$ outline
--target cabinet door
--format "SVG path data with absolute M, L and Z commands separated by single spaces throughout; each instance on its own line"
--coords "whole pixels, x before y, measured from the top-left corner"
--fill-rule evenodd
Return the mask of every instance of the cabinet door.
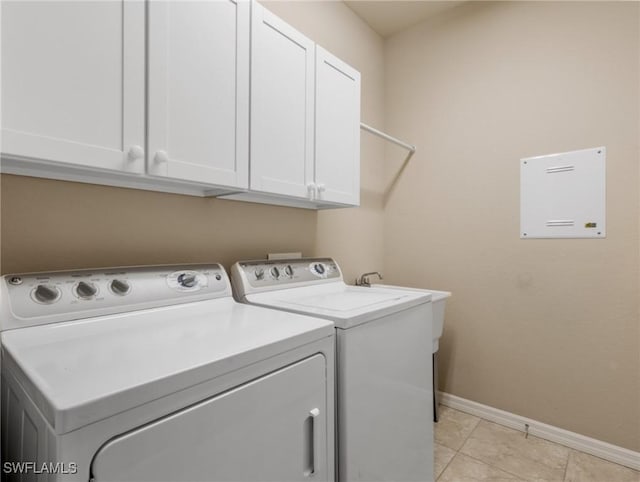
M 176 481 L 180 480 L 221 481 L 271 481 L 276 482 L 313 480 L 322 481 L 333 480 L 333 471 L 328 467 L 327 450 L 333 450 L 333 441 L 327 438 L 327 424 L 334 422 L 326 417 L 327 380 L 325 359 L 321 354 L 307 359 L 116 438 L 104 445 L 92 460 L 92 476 L 95 481 Z
M 145 9 L 143 1 L 107 1 L 109 2 L 17 1 L 2 2 L 2 147 L 4 155 L 15 158 L 31 158 L 87 167 L 140 173 L 144 171 L 144 133 Z
M 359 205 L 360 173 L 360 73 L 317 45 L 316 50 L 316 101 L 315 178 L 318 194 L 318 201 L 323 201 L 354 205 Z
M 313 175 L 314 43 L 257 3 L 252 4 L 252 57 L 251 102 L 251 147 L 250 152 L 251 166 L 250 189 L 257 191 L 279 194 L 301 198 L 308 198 L 310 194 L 307 186 L 313 184 Z
M 247 188 L 248 181 L 249 49 L 250 4 L 243 0 L 199 1 L 149 1 L 148 139 L 148 172 L 153 175 L 230 187 Z

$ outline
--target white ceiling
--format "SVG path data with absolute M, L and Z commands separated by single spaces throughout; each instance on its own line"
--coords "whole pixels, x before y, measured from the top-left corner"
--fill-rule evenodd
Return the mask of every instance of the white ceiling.
M 399 0 L 374 1 L 366 0 L 345 0 L 346 4 L 372 28 L 382 36 L 386 37 L 422 21 L 429 17 L 464 3 L 463 1 L 442 1 L 420 0 L 409 1 Z

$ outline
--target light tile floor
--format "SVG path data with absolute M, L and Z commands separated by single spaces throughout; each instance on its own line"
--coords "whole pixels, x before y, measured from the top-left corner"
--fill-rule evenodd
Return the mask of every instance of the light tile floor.
M 438 482 L 474 482 L 478 481 L 493 482 L 520 481 L 553 482 L 640 482 L 640 472 L 601 459 L 533 436 L 525 438 L 523 433 L 441 405 L 440 410 L 440 420 L 435 426 L 435 475 Z

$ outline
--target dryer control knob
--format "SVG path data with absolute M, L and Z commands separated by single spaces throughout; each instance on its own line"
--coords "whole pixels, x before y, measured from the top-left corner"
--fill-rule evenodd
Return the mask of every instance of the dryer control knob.
M 291 265 L 287 265 L 285 268 L 285 273 L 288 277 L 292 278 L 294 274 L 294 269 Z
M 255 275 L 256 280 L 263 280 L 264 278 L 264 269 L 262 268 L 256 268 L 254 272 L 254 277 Z
M 130 292 L 131 288 L 130 284 L 126 281 L 117 279 L 111 281 L 109 286 L 111 291 L 115 294 L 121 296 L 125 296 Z
M 271 274 L 274 279 L 278 279 L 280 277 L 280 273 L 279 269 L 275 266 L 271 268 L 270 271 Z
M 76 285 L 75 292 L 78 297 L 84 299 L 89 299 L 96 295 L 97 289 L 94 284 L 89 282 L 81 281 Z
M 37 286 L 32 295 L 35 299 L 37 301 L 44 304 L 50 304 L 56 302 L 60 296 L 60 292 L 58 288 L 54 286 L 41 284 Z
M 191 288 L 197 285 L 197 278 L 196 274 L 192 273 L 183 273 L 178 276 L 177 280 L 179 285 L 186 288 Z

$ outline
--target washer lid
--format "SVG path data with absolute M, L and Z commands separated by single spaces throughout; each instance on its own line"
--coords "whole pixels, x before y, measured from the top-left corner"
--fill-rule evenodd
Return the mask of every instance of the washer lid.
M 419 292 L 386 288 L 348 286 L 341 281 L 328 284 L 286 289 L 255 294 L 245 296 L 248 303 L 327 319 L 333 321 L 338 328 L 346 329 L 417 305 L 430 302 L 431 298 L 429 294 Z
M 3 353 L 3 369 L 9 370 L 24 387 L 57 434 L 65 433 L 129 409 L 317 340 L 334 334 L 333 325 L 328 321 L 239 304 L 228 298 L 212 300 L 75 321 L 11 330 L 0 334 Z

